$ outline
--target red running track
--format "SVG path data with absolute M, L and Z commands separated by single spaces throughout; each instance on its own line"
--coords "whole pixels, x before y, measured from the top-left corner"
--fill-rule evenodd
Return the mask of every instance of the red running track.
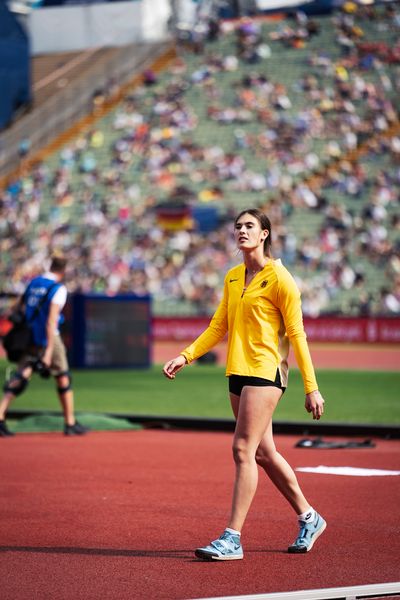
M 128 432 L 96 432 L 82 438 L 66 438 L 59 434 L 27 434 L 0 440 L 0 457 L 2 506 L 0 525 L 0 580 L 2 600 L 72 600 L 183 599 L 395 582 L 399 580 L 400 531 L 400 477 L 357 477 L 298 473 L 301 483 L 312 504 L 324 514 L 329 526 L 310 554 L 294 556 L 286 553 L 286 546 L 293 541 L 297 530 L 292 511 L 269 482 L 262 479 L 243 534 L 245 560 L 226 563 L 197 561 L 192 549 L 213 539 L 225 524 L 229 508 L 233 470 L 230 450 L 231 434 L 146 430 Z M 276 436 L 278 447 L 294 467 L 326 465 L 400 470 L 400 441 L 376 440 L 376 448 L 348 450 L 295 449 L 296 436 Z

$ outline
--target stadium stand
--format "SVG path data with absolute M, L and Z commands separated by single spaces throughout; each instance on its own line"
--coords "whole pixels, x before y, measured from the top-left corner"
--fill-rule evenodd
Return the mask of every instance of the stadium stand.
M 0 98 L 0 130 L 9 125 L 11 122 L 15 113 L 20 113 L 31 101 L 30 85 L 29 62 L 29 44 L 26 34 L 15 17 L 9 10 L 5 0 L 0 0 L 0 87 L 1 91 Z
M 224 272 L 237 260 L 231 228 L 232 216 L 246 206 L 262 206 L 270 215 L 274 225 L 273 252 L 289 265 L 302 291 L 304 315 L 337 314 L 367 315 L 400 313 L 399 207 L 400 151 L 398 108 L 400 49 L 398 39 L 400 16 L 398 4 L 351 8 L 349 3 L 331 15 L 309 17 L 304 14 L 224 22 L 201 28 L 202 35 L 177 44 L 175 61 L 159 74 L 146 68 L 138 85 L 130 90 L 118 106 L 92 123 L 55 153 L 9 181 L 0 197 L 2 293 L 20 293 L 24 282 L 41 266 L 50 246 L 62 249 L 75 259 L 69 289 L 87 292 L 154 294 L 154 314 L 210 314 L 216 306 Z

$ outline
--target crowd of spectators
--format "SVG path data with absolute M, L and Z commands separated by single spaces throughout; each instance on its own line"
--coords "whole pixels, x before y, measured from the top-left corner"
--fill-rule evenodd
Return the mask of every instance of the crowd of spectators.
M 398 292 L 400 277 L 399 208 L 400 160 L 399 136 L 377 139 L 373 138 L 363 146 L 363 153 L 356 159 L 335 161 L 312 186 L 312 202 L 308 202 L 309 208 L 315 208 L 322 215 L 317 234 L 304 239 L 299 248 L 291 231 L 282 233 L 280 242 L 282 255 L 286 263 L 303 268 L 305 276 L 301 277 L 300 269 L 298 274 L 306 307 L 306 313 L 318 315 L 323 305 L 328 306 L 336 299 L 340 299 L 343 291 L 351 292 L 352 302 L 341 304 L 345 312 L 362 315 L 398 313 Z M 297 205 L 295 195 L 292 199 L 292 207 Z M 286 194 L 286 202 L 291 198 Z
M 22 293 L 25 282 L 40 270 L 51 248 L 61 249 L 69 255 L 69 290 L 87 292 L 153 294 L 156 312 L 172 310 L 174 305 L 193 314 L 210 314 L 217 304 L 224 272 L 238 259 L 233 242 L 232 219 L 237 210 L 252 204 L 266 209 L 274 225 L 273 250 L 293 271 L 303 294 L 304 314 L 313 316 L 338 310 L 360 315 L 400 313 L 400 220 L 398 215 L 400 174 L 400 137 L 395 130 L 399 115 L 393 99 L 400 88 L 400 65 L 397 44 L 387 39 L 390 61 L 370 45 L 362 26 L 365 17 L 381 31 L 399 30 L 399 11 L 392 6 L 354 10 L 350 5 L 332 16 L 309 18 L 301 12 L 267 29 L 262 21 L 248 18 L 212 29 L 212 36 L 203 28 L 203 44 L 183 49 L 167 74 L 143 73 L 143 86 L 136 89 L 105 119 L 64 147 L 53 161 L 39 163 L 12 181 L 0 195 L 1 292 Z M 196 206 L 216 206 L 215 227 L 203 229 L 194 217 L 184 222 L 171 222 L 167 228 L 160 218 L 160 207 L 181 206 L 193 214 Z M 331 28 L 335 46 L 326 46 L 327 33 Z M 383 158 L 382 166 L 371 173 L 368 167 Z M 283 51 L 286 65 L 279 63 Z

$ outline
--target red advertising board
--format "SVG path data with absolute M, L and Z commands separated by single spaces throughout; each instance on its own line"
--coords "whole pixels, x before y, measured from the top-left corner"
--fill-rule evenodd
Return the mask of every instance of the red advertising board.
M 309 342 L 344 343 L 369 343 L 400 344 L 400 318 L 381 317 L 371 318 L 328 317 L 304 318 L 305 328 Z M 152 332 L 154 341 L 190 341 L 194 339 L 208 326 L 210 318 L 205 317 L 154 317 L 152 323 Z M 0 337 L 6 333 L 11 325 L 9 321 L 3 317 L 0 321 Z
M 373 318 L 327 317 L 305 318 L 304 323 L 307 334 L 308 340 L 312 342 L 367 343 L 377 343 L 396 344 L 400 343 L 400 318 L 391 318 L 387 317 Z M 195 339 L 208 325 L 210 319 L 199 317 L 188 318 L 172 317 L 155 317 L 153 321 L 153 338 L 157 341 L 189 341 Z

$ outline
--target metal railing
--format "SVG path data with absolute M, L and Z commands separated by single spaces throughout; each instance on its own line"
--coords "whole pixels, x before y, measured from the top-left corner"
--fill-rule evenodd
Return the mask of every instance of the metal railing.
M 121 48 L 120 52 L 109 60 L 93 66 L 87 75 L 71 82 L 67 88 L 52 96 L 42 104 L 21 117 L 7 129 L 0 133 L 0 177 L 4 177 L 17 170 L 21 163 L 20 147 L 23 140 L 29 140 L 29 152 L 30 156 L 42 149 L 82 118 L 92 111 L 93 94 L 97 90 L 108 86 L 111 78 L 114 86 L 121 86 L 125 85 L 160 56 L 171 48 L 169 40 L 160 43 L 131 45 Z

